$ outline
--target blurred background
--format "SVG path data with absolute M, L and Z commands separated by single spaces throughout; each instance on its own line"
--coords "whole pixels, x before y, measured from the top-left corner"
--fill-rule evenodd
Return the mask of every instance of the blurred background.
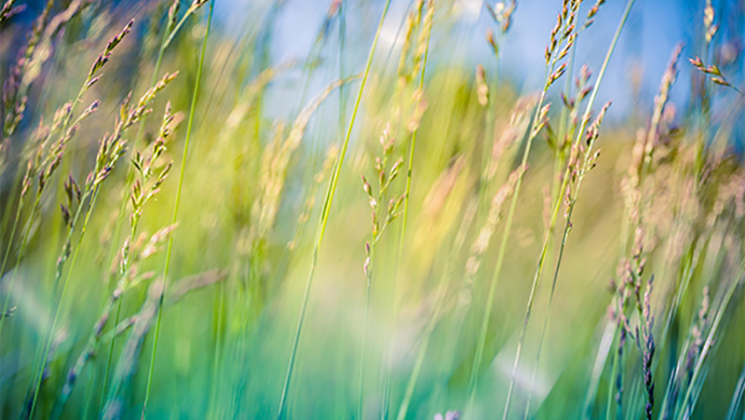
M 17 13 L 0 25 L 4 120 L 23 102 L 17 127 L 4 129 L 0 186 L 3 265 L 0 324 L 0 418 L 141 418 L 144 407 L 150 418 L 450 418 L 579 418 L 741 418 L 745 371 L 745 306 L 743 302 L 743 103 L 742 95 L 745 4 L 742 0 L 635 1 L 592 103 L 576 95 L 591 90 L 628 3 L 618 0 L 602 2 L 593 24 L 579 34 L 564 76 L 547 88 L 546 51 L 562 0 L 519 0 L 508 19 L 498 14 L 514 3 L 476 0 L 392 0 L 377 38 L 384 0 L 17 1 Z M 167 149 L 151 162 L 156 174 L 172 164 L 133 228 L 133 181 L 161 138 Z M 122 152 L 93 189 L 101 148 L 130 109 L 146 96 L 149 113 L 124 131 Z M 80 120 L 42 189 L 40 181 L 54 140 L 65 136 L 55 123 L 72 102 L 74 122 L 95 99 L 98 111 Z M 111 52 L 98 81 L 78 96 L 93 62 L 131 18 L 133 28 Z M 612 102 L 594 147 L 603 151 L 595 163 L 581 117 L 586 108 L 592 124 L 605 103 Z M 729 86 L 719 84 L 688 61 L 698 56 L 718 70 Z M 36 49 L 28 53 L 30 36 L 46 10 L 49 17 Z M 165 73 L 179 72 L 153 99 L 145 95 Z M 576 3 L 577 30 L 596 2 Z M 327 222 L 322 222 L 334 173 L 339 177 Z M 374 39 L 378 39 L 364 91 L 360 82 Z M 542 252 L 547 254 L 542 278 L 533 283 Z M 408 196 L 406 231 L 397 207 Z M 168 136 L 163 121 L 169 101 L 173 115 Z M 71 178 L 87 195 L 75 202 Z M 575 86 L 586 63 L 593 76 Z M 350 141 L 343 166 L 338 161 L 347 135 Z M 72 228 L 65 211 L 83 215 Z M 553 208 L 557 208 L 556 228 L 549 228 Z M 497 55 L 485 36 L 494 32 Z

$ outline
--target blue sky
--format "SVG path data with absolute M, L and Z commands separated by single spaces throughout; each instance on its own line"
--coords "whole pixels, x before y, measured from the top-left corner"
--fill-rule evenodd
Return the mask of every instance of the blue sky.
M 673 100 L 683 106 L 690 89 L 688 57 L 696 56 L 700 48 L 697 34 L 701 31 L 704 0 L 637 0 L 620 41 L 599 94 L 598 101 L 614 100 L 611 117 L 623 117 L 636 107 L 649 107 L 674 46 L 679 42 L 684 43 L 679 80 L 672 93 Z M 544 74 L 543 52 L 562 0 L 519 0 L 512 27 L 502 47 L 503 57 L 500 71 L 504 73 L 526 93 L 540 89 Z M 331 0 L 286 0 L 275 21 L 271 58 L 274 63 L 291 58 L 302 59 L 307 55 Z M 454 52 L 453 31 L 432 40 L 433 62 L 451 61 L 468 67 L 490 62 L 489 51 L 484 40 L 484 34 L 491 21 L 482 5 L 484 0 L 462 0 L 465 9 L 458 22 L 459 41 Z M 348 52 L 347 65 L 351 72 L 361 69 L 384 4 L 384 0 L 347 0 L 349 5 L 347 37 Z M 627 2 L 624 0 L 607 0 L 593 25 L 580 39 L 578 64 L 587 63 L 596 74 Z M 247 17 L 264 16 L 273 0 L 230 0 L 217 3 L 217 15 L 228 31 L 243 29 Z M 393 0 L 376 59 L 377 64 L 383 62 L 396 47 L 395 38 L 402 19 L 412 0 Z M 726 25 L 733 16 L 742 15 L 743 0 L 713 0 L 718 12 L 716 20 Z M 639 79 L 641 103 L 637 103 L 630 84 L 633 73 Z M 331 44 L 328 54 L 331 60 L 336 47 Z M 442 7 L 451 1 L 439 0 Z M 335 32 L 329 42 L 337 42 Z M 585 0 L 589 7 L 595 1 Z M 496 0 L 485 0 L 493 5 Z M 248 19 L 255 24 L 257 19 Z

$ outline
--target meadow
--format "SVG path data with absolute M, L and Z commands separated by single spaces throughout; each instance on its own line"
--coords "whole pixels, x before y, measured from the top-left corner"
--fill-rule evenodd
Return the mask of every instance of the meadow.
M 0 417 L 4 419 L 524 419 L 745 419 L 745 170 L 743 162 L 742 2 L 696 0 L 695 42 L 674 46 L 664 67 L 646 69 L 658 82 L 654 95 L 639 95 L 630 112 L 616 112 L 607 91 L 638 90 L 630 73 L 623 85 L 608 72 L 627 68 L 617 57 L 631 14 L 647 0 L 539 0 L 555 17 L 555 24 L 531 28 L 542 39 L 539 87 L 534 89 L 513 77 L 518 64 L 505 58 L 515 21 L 531 22 L 522 1 L 398 0 L 250 1 L 227 9 L 241 29 L 231 31 L 215 11 L 222 0 L 45 0 L 0 0 L 0 118 Z M 288 7 L 320 7 L 310 50 L 295 55 L 298 32 L 278 24 Z M 478 42 L 476 63 L 459 53 Z M 475 2 L 478 24 L 461 20 Z M 602 29 L 611 35 L 599 51 L 596 47 Z

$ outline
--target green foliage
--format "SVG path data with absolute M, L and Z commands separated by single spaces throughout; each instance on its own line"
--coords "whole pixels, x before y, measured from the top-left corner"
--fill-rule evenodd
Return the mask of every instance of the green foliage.
M 722 20 L 708 0 L 703 8 L 702 48 L 689 60 L 675 47 L 654 101 L 625 121 L 603 121 L 609 106 L 594 103 L 607 67 L 624 65 L 611 57 L 634 1 L 617 17 L 608 13 L 603 1 L 557 0 L 557 25 L 546 29 L 545 80 L 538 93 L 518 92 L 496 72 L 511 65 L 500 54 L 510 39 L 517 3 L 487 2 L 483 61 L 474 70 L 457 60 L 458 1 L 413 0 L 398 28 L 381 3 L 331 0 L 307 58 L 273 62 L 277 19 L 292 1 L 250 1 L 242 34 L 229 34 L 212 22 L 213 0 L 141 2 L 142 7 L 122 8 L 81 0 L 46 4 L 29 29 L 16 19 L 23 6 L 11 0 L 0 5 L 3 81 L 0 204 L 0 418 L 405 418 L 630 419 L 741 418 L 745 385 L 745 248 L 745 168 L 730 146 L 741 111 L 724 112 L 740 98 L 738 60 L 722 61 L 718 22 Z M 606 54 L 587 64 L 576 62 L 576 51 L 602 20 L 620 23 Z M 669 101 L 681 66 L 690 65 L 695 87 L 685 113 Z M 381 16 L 377 34 L 361 24 L 351 13 Z M 366 67 L 350 67 L 367 51 Z

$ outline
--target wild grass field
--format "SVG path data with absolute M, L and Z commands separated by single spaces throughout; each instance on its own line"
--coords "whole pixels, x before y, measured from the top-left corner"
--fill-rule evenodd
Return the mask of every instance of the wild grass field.
M 0 0 L 0 118 L 0 418 L 5 419 L 626 419 L 745 419 L 745 243 L 745 171 L 743 157 L 745 3 L 738 0 L 701 0 L 679 3 L 696 11 L 687 41 L 664 51 L 666 65 L 635 64 L 654 77 L 657 92 L 645 96 L 622 48 L 634 12 L 651 0 L 248 0 Z M 530 51 L 511 35 L 520 23 L 541 40 L 540 50 Z M 281 19 L 290 9 L 317 10 L 318 22 L 300 12 L 303 28 Z M 620 111 L 604 100 L 615 91 L 635 98 Z M 551 14 L 551 25 L 525 11 L 539 7 Z M 536 86 L 520 75 L 543 74 Z

